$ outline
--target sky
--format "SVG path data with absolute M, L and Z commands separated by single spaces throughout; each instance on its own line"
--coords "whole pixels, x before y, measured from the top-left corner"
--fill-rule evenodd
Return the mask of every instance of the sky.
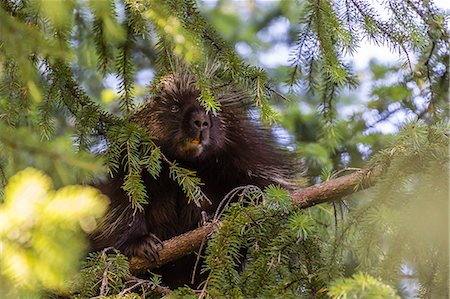
M 371 59 L 375 58 L 382 62 L 394 62 L 399 60 L 400 56 L 396 53 L 391 52 L 387 47 L 374 45 L 368 42 L 363 42 L 361 45 L 359 50 L 353 56 L 348 58 L 354 62 L 356 70 L 361 70 L 365 68 Z M 271 49 L 271 50 L 260 54 L 260 60 L 264 62 L 263 66 L 268 67 L 275 67 L 281 65 L 290 65 L 289 62 L 290 52 L 293 50 L 285 45 L 277 45 Z M 269 29 L 269 35 L 276 36 L 286 34 L 289 23 L 287 19 L 280 19 L 280 21 L 273 24 Z M 445 10 L 450 14 L 450 0 L 435 0 L 434 2 L 437 7 Z M 237 52 L 245 55 L 248 50 L 242 45 L 237 45 Z M 376 7 L 380 7 L 379 0 L 369 0 L 368 2 Z M 259 3 L 268 3 L 276 0 L 258 0 Z M 380 9 L 379 13 L 381 18 L 387 18 Z M 238 3 L 245 0 L 239 0 L 233 2 Z

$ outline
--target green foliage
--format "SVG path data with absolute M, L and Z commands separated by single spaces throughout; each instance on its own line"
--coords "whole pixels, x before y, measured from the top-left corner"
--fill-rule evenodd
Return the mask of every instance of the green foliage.
M 267 209 L 272 210 L 283 211 L 287 213 L 292 207 L 292 201 L 287 191 L 280 187 L 275 185 L 270 185 L 264 189 L 265 195 L 263 205 L 267 207 Z
M 293 208 L 287 192 L 273 185 L 263 192 L 250 189 L 244 189 L 242 194 L 237 194 L 246 204 L 232 204 L 225 215 L 219 230 L 209 243 L 206 251 L 207 257 L 204 271 L 209 271 L 204 288 L 212 298 L 219 297 L 242 298 L 297 298 L 301 296 L 309 296 L 324 297 L 325 281 L 317 271 L 322 268 L 320 253 L 321 249 L 325 244 L 315 237 L 307 237 L 318 224 L 309 213 L 293 212 Z M 244 263 L 242 272 L 238 272 L 241 263 Z M 262 204 L 257 204 L 262 199 Z
M 111 141 L 108 147 L 107 157 L 108 156 L 109 167 L 114 174 L 123 165 L 123 171 L 126 175 L 124 181 L 123 188 L 130 197 L 130 201 L 135 208 L 142 208 L 142 204 L 147 203 L 147 196 L 141 176 L 142 169 L 149 169 L 153 171 L 149 172 L 155 177 L 159 174 L 160 169 L 159 150 L 154 144 L 145 130 L 136 124 L 130 123 L 123 126 L 114 126 L 109 130 L 108 141 Z
M 206 87 L 207 85 L 204 84 L 199 81 L 198 84 L 201 90 L 201 94 L 199 98 L 197 99 L 199 100 L 201 105 L 205 110 L 207 113 L 212 112 L 213 114 L 217 114 L 217 112 L 221 110 L 220 105 L 219 103 L 214 100 L 214 97 L 210 90 Z
M 311 1 L 307 1 L 303 12 L 302 27 L 297 46 L 297 53 L 293 60 L 294 68 L 291 75 L 291 84 L 296 82 L 298 74 L 303 72 L 308 79 L 307 82 L 308 86 L 311 91 L 319 90 L 321 98 L 323 111 L 326 118 L 330 120 L 334 118 L 334 111 L 333 101 L 339 88 L 347 85 L 351 86 L 356 84 L 356 79 L 349 68 L 344 62 L 341 53 L 350 52 L 354 51 L 357 40 L 350 28 L 346 28 L 343 21 L 337 14 L 339 8 L 335 9 L 329 1 L 323 1 L 319 2 Z M 320 55 L 315 54 L 320 51 Z
M 107 249 L 100 252 L 90 253 L 86 260 L 82 270 L 80 272 L 80 279 L 75 281 L 76 285 L 75 290 L 81 290 L 78 296 L 81 298 L 89 298 L 94 296 L 103 290 L 103 296 L 114 294 L 118 294 L 125 286 L 124 277 L 130 274 L 128 266 L 128 259 L 116 250 L 112 249 Z
M 433 107 L 444 101 L 449 91 L 438 86 L 444 82 L 448 82 L 448 73 L 443 70 L 443 66 L 448 66 L 448 32 L 445 26 L 445 17 L 436 8 L 433 4 L 426 1 L 391 1 L 384 6 L 385 12 L 390 16 L 389 21 L 382 20 L 377 9 L 367 2 L 358 0 L 333 3 L 329 1 L 307 1 L 302 14 L 301 27 L 297 45 L 296 53 L 292 61 L 294 68 L 291 74 L 291 84 L 298 83 L 307 85 L 311 92 L 319 91 L 325 119 L 331 120 L 335 118 L 334 112 L 335 108 L 334 104 L 338 90 L 346 85 L 352 86 L 356 83 L 354 75 L 348 65 L 344 62 L 343 55 L 354 53 L 364 38 L 368 38 L 373 44 L 382 44 L 402 53 L 410 73 L 406 72 L 405 79 L 410 80 L 419 85 L 423 85 L 424 73 L 426 78 L 428 92 L 425 96 L 430 102 L 430 108 L 435 112 Z M 418 58 L 418 63 L 412 64 L 413 58 Z
M 202 191 L 199 187 L 204 184 L 201 182 L 200 178 L 196 177 L 196 172 L 185 168 L 179 167 L 175 161 L 171 166 L 169 170 L 169 176 L 180 185 L 183 191 L 186 195 L 188 197 L 189 201 L 193 201 L 199 207 L 201 201 L 206 198 Z
M 103 298 L 152 298 L 160 284 L 160 280 L 158 276 L 154 275 L 152 280 L 145 280 L 132 276 L 129 270 L 129 266 L 127 257 L 119 253 L 119 251 L 112 248 L 106 248 L 100 252 L 90 253 L 87 258 L 81 271 L 73 282 L 72 288 L 77 291 L 77 295 L 73 298 L 90 298 L 94 297 L 98 294 Z
M 198 204 L 206 197 L 199 187 L 202 185 L 200 179 L 196 177 L 194 171 L 181 167 L 175 162 L 170 161 L 161 153 L 160 148 L 156 146 L 149 135 L 146 130 L 134 123 L 130 123 L 123 126 L 113 126 L 109 131 L 108 140 L 112 142 L 108 145 L 107 160 L 112 174 L 117 171 L 125 173 L 124 183 L 122 188 L 126 191 L 130 198 L 130 202 L 134 208 L 142 209 L 142 205 L 148 203 L 148 197 L 141 176 L 143 170 L 147 171 L 156 179 L 159 175 L 162 167 L 162 160 L 169 165 L 169 176 L 180 185 L 188 198 Z M 119 169 L 121 165 L 125 165 L 123 169 Z
M 209 271 L 203 290 L 211 297 L 254 298 L 269 297 L 273 298 L 324 297 L 328 295 L 334 298 L 400 298 L 395 294 L 402 288 L 413 282 L 421 284 L 420 294 L 424 297 L 445 297 L 447 286 L 448 239 L 442 236 L 448 236 L 448 176 L 449 166 L 447 125 L 426 126 L 420 123 L 412 123 L 406 126 L 389 148 L 374 156 L 370 165 L 377 166 L 384 165 L 386 171 L 368 197 L 359 194 L 346 201 L 349 209 L 320 207 L 311 208 L 307 211 L 297 211 L 292 205 L 286 192 L 272 185 L 263 192 L 244 188 L 242 194 L 236 196 L 244 199 L 244 204 L 232 204 L 224 216 L 219 230 L 208 244 L 205 271 Z M 398 275 L 406 271 L 412 271 L 410 281 L 400 281 Z M 357 271 L 365 271 L 350 278 L 342 278 Z M 337 212 L 345 219 L 337 224 Z M 383 284 L 371 276 L 382 278 Z
M 92 187 L 74 186 L 66 186 L 56 191 L 52 190 L 52 182 L 50 178 L 36 169 L 28 168 L 11 177 L 5 190 L 4 201 L 0 206 L 0 245 L 2 252 L 0 259 L 1 270 L 0 275 L 1 281 L 0 285 L 2 294 L 8 298 L 39 296 L 44 289 L 60 292 L 68 292 L 67 280 L 73 276 L 85 249 L 83 231 L 92 231 L 95 227 L 95 219 L 101 216 L 106 209 L 107 199 Z
M 310 234 L 314 233 L 314 221 L 311 215 L 306 215 L 302 213 L 295 213 L 291 218 L 289 222 L 290 229 L 295 232 L 295 235 L 298 240 L 306 240 Z
M 97 1 L 93 0 L 88 3 L 95 17 L 93 24 L 94 41 L 95 41 L 96 50 L 98 57 L 98 67 L 99 71 L 105 74 L 112 62 L 114 55 L 113 47 L 115 43 L 119 43 L 125 41 L 125 34 L 122 27 L 117 22 L 114 10 L 115 9 L 114 2 L 106 1 Z
M 236 196 L 246 202 L 232 204 L 224 215 L 221 229 L 208 244 L 205 268 L 208 272 L 202 296 L 213 297 L 370 297 L 395 296 L 394 288 L 401 295 L 403 284 L 420 284 L 420 290 L 410 296 L 445 298 L 448 293 L 448 125 L 448 32 L 445 15 L 429 1 L 387 1 L 382 4 L 390 16 L 384 20 L 367 1 L 320 1 L 240 2 L 220 1 L 200 7 L 192 0 L 67 1 L 58 6 L 46 0 L 20 1 L 0 0 L 0 198 L 3 223 L 0 232 L 3 250 L 0 286 L 6 288 L 10 297 L 39 295 L 42 288 L 65 291 L 68 286 L 61 281 L 72 275 L 82 247 L 78 232 L 94 226 L 93 217 L 100 214 L 104 207 L 79 208 L 85 199 L 98 196 L 91 188 L 65 187 L 57 191 L 50 191 L 49 178 L 38 175 L 43 198 L 36 205 L 34 194 L 11 199 L 12 185 L 19 180 L 13 175 L 29 166 L 45 171 L 57 187 L 88 182 L 105 171 L 103 165 L 126 176 L 123 186 L 135 210 L 150 202 L 140 175 L 146 170 L 156 179 L 166 163 L 171 178 L 179 184 L 189 199 L 197 204 L 206 199 L 194 171 L 167 159 L 146 130 L 135 123 L 132 117 L 148 92 L 138 80 L 144 69 L 156 74 L 152 85 L 157 87 L 159 78 L 173 71 L 176 63 L 185 64 L 197 77 L 201 95 L 198 100 L 207 111 L 217 113 L 222 109 L 214 97 L 217 85 L 245 89 L 253 99 L 262 120 L 270 123 L 278 119 L 294 138 L 289 144 L 306 161 L 310 181 L 314 183 L 337 176 L 343 168 L 361 168 L 374 155 L 368 166 L 382 165 L 385 171 L 372 191 L 358 194 L 335 203 L 297 211 L 285 191 L 273 185 L 262 191 L 250 186 Z M 159 281 L 129 281 L 125 257 L 108 251 L 91 255 L 81 275 L 80 297 L 100 295 L 124 298 L 138 298 L 138 290 L 144 296 L 159 286 Z M 387 65 L 372 61 L 370 78 L 361 78 L 370 90 L 368 102 L 362 95 L 348 90 L 360 82 L 347 56 L 354 53 L 365 39 L 400 52 L 403 62 Z M 266 65 L 260 50 L 278 50 L 280 45 L 293 46 L 292 65 L 262 69 L 251 64 Z M 171 297 L 191 297 L 199 295 L 186 287 L 172 292 Z M 420 121 L 409 122 L 400 133 L 397 112 Z M 268 34 L 280 20 L 288 24 L 284 34 Z M 396 127 L 392 134 L 381 134 L 380 130 L 387 123 Z M 250 47 L 250 54 L 243 58 L 234 49 Z M 270 103 L 271 98 L 288 98 L 291 102 L 276 101 L 276 110 Z M 290 82 L 295 93 L 287 95 L 283 82 Z M 50 209 L 53 203 L 62 201 L 63 194 L 67 202 Z M 110 78 L 117 78 L 117 89 L 113 90 Z M 212 68 L 218 68 L 217 75 L 210 76 Z M 10 280 L 18 287 L 12 290 Z M 245 258 L 245 266 L 238 270 Z
M 343 279 L 333 282 L 328 293 L 332 298 L 386 298 L 399 299 L 400 297 L 396 295 L 394 290 L 389 286 L 382 283 L 369 275 L 366 275 L 362 273 L 359 273 L 354 275 L 350 278 Z
M 391 135 L 385 135 L 374 132 L 367 132 L 367 128 L 362 118 L 362 113 L 356 114 L 349 119 L 339 119 L 332 123 L 327 122 L 322 120 L 316 111 L 309 114 L 303 113 L 297 108 L 287 108 L 283 116 L 283 125 L 295 136 L 297 136 L 296 149 L 300 156 L 304 157 L 305 162 L 308 168 L 308 173 L 314 183 L 323 172 L 329 172 L 346 167 L 362 167 L 369 153 L 374 152 L 386 146 L 392 137 Z M 365 152 L 361 147 L 367 147 Z
M 39 134 L 34 130 L 24 127 L 13 129 L 7 126 L 0 124 L 0 144 L 3 159 L 11 162 L 2 167 L 2 171 L 7 176 L 25 168 L 31 166 L 41 169 L 47 173 L 51 173 L 56 186 L 60 186 L 82 182 L 86 182 L 90 180 L 93 174 L 101 173 L 104 169 L 102 160 L 84 151 L 76 152 L 71 140 L 66 137 L 59 137 L 49 141 L 43 141 L 39 138 Z M 65 171 L 70 168 L 70 172 Z
M 424 294 L 423 296 L 445 296 L 448 287 L 442 283 L 449 276 L 445 261 L 448 257 L 448 232 L 448 183 L 449 161 L 448 151 L 449 141 L 446 135 L 448 125 L 427 126 L 419 122 L 412 122 L 405 127 L 391 147 L 381 151 L 372 159 L 372 165 L 384 165 L 387 170 L 370 193 L 369 197 L 357 204 L 336 236 L 335 245 L 336 251 L 345 250 L 344 244 L 355 244 L 352 250 L 359 262 L 359 269 L 384 278 L 384 280 L 393 284 L 398 280 L 398 272 L 410 268 L 415 274 Z

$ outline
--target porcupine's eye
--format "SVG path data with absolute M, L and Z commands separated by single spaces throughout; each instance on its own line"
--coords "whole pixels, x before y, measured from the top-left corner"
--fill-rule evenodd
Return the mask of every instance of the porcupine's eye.
M 179 112 L 180 109 L 179 106 L 175 105 L 173 105 L 170 110 L 171 110 L 172 113 L 176 113 Z

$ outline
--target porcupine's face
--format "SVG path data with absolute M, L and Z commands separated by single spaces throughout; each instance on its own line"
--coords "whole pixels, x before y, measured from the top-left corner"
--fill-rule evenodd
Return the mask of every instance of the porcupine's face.
M 158 138 L 157 142 L 162 148 L 163 152 L 179 160 L 191 161 L 197 159 L 201 160 L 207 157 L 216 150 L 220 143 L 220 134 L 219 129 L 220 123 L 217 117 L 207 113 L 200 105 L 197 99 L 200 93 L 196 90 L 191 90 L 178 94 L 166 94 L 155 99 L 152 110 L 157 129 L 153 134 Z

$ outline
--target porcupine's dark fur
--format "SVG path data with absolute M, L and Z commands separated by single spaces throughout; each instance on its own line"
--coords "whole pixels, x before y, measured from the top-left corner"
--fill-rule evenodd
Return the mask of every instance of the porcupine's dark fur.
M 99 230 L 91 236 L 92 247 L 95 251 L 105 247 L 113 246 L 129 256 L 139 256 L 152 259 L 156 257 L 158 240 L 166 240 L 178 235 L 197 228 L 201 220 L 202 209 L 208 213 L 213 213 L 227 193 L 238 186 L 255 185 L 262 188 L 273 183 L 289 188 L 288 178 L 292 168 L 292 163 L 277 145 L 271 133 L 249 117 L 248 107 L 242 103 L 250 101 L 244 92 L 224 88 L 215 98 L 221 103 L 221 110 L 216 115 L 206 114 L 196 98 L 201 94 L 195 83 L 195 77 L 183 69 L 162 79 L 157 92 L 145 107 L 134 115 L 133 120 L 146 127 L 150 135 L 156 137 L 155 141 L 167 158 L 175 160 L 183 167 L 197 171 L 198 176 L 204 184 L 202 190 L 210 200 L 211 204 L 204 202 L 201 207 L 189 202 L 180 187 L 168 176 L 168 166 L 164 164 L 158 179 L 153 179 L 150 174 L 144 171 L 142 176 L 150 201 L 145 207 L 143 212 L 133 211 L 126 193 L 122 190 L 123 176 L 119 175 L 98 186 L 111 200 L 110 208 Z M 164 283 L 172 287 L 188 283 L 191 276 L 195 258 L 191 256 L 160 268 Z M 191 142 L 197 138 L 201 139 L 201 146 Z

